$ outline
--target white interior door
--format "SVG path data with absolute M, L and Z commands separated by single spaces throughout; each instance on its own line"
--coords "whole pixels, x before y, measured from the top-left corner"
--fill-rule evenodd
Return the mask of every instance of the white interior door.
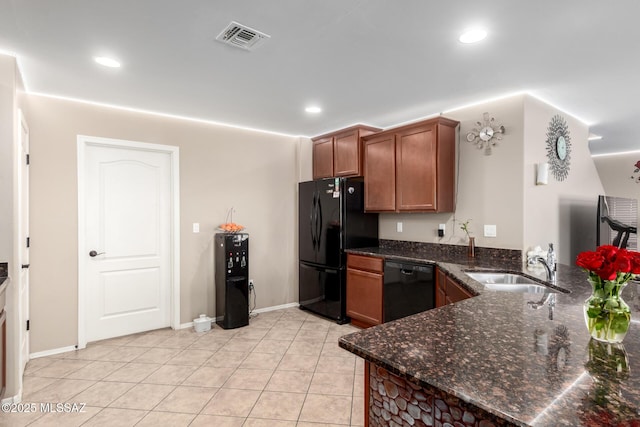
M 80 286 L 84 286 L 85 304 L 86 341 L 93 341 L 170 326 L 172 269 L 171 262 L 171 157 L 169 153 L 125 147 L 88 144 L 84 152 L 84 225 L 84 243 L 81 247 L 80 259 L 84 264 L 84 278 L 80 278 Z
M 28 243 L 29 233 L 29 169 L 28 165 L 29 145 L 29 129 L 23 114 L 19 110 L 19 144 L 18 148 L 19 152 L 18 171 L 18 208 L 19 212 L 18 233 L 20 241 L 20 251 L 18 252 L 20 269 L 18 284 L 19 289 L 18 294 L 19 344 L 20 348 L 19 373 L 18 377 L 22 378 L 25 366 L 29 359 L 29 332 L 27 328 L 27 323 L 29 319 L 29 247 Z

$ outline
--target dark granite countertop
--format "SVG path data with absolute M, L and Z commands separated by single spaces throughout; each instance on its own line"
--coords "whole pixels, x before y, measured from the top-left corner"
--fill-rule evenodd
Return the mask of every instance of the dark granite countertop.
M 470 260 L 467 256 L 418 245 L 412 248 L 390 247 L 358 249 L 347 252 L 433 263 L 477 296 L 460 302 L 347 335 L 339 339 L 340 346 L 400 376 L 414 381 L 423 386 L 433 386 L 517 425 L 528 426 L 630 425 L 622 422 L 640 419 L 640 329 L 637 323 L 632 324 L 622 347 L 608 349 L 591 340 L 584 322 L 583 302 L 591 294 L 585 271 L 573 266 L 559 265 L 556 286 L 567 291 L 558 293 L 543 304 L 544 295 L 492 291 L 465 275 L 465 270 L 482 268 L 521 273 L 543 282 L 544 274 L 530 271 L 515 255 L 505 259 L 490 253 Z M 632 308 L 632 315 L 640 310 L 640 290 L 638 284 L 631 282 L 622 295 Z M 556 304 L 550 309 L 549 302 L 554 299 Z

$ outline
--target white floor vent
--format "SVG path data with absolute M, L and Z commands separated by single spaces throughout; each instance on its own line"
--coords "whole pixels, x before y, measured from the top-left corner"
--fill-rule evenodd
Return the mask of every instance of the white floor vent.
M 215 38 L 219 41 L 246 50 L 253 50 L 264 41 L 271 36 L 233 21 Z

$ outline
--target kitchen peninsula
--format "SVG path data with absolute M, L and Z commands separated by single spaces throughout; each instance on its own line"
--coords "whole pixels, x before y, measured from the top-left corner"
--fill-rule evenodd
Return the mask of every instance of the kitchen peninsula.
M 499 426 L 506 425 L 529 426 L 630 426 L 640 422 L 640 331 L 637 324 L 632 324 L 623 346 L 610 347 L 591 340 L 584 322 L 582 304 L 590 293 L 585 272 L 574 266 L 558 265 L 557 287 L 566 290 L 550 294 L 513 293 L 489 290 L 465 274 L 467 270 L 489 269 L 524 274 L 542 281 L 539 276 L 526 269 L 521 260 L 513 257 L 500 258 L 493 250 L 479 249 L 475 259 L 448 246 L 382 241 L 379 248 L 351 250 L 350 253 L 434 264 L 448 276 L 476 296 L 468 299 L 344 336 L 339 341 L 340 346 L 365 359 L 365 425 L 446 426 Z M 623 295 L 635 314 L 638 303 L 638 284 L 631 282 Z

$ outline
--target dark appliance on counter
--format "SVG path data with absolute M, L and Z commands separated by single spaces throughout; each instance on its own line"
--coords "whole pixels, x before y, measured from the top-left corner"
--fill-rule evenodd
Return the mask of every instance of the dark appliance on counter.
M 383 297 L 383 317 L 385 323 L 435 308 L 435 278 L 433 265 L 394 261 L 385 261 L 384 272 Z
M 245 233 L 217 233 L 214 240 L 215 244 L 214 256 L 215 260 L 216 317 L 216 323 L 225 329 L 231 329 L 249 325 L 249 300 L 248 296 L 249 266 L 249 235 Z
M 345 249 L 378 246 L 378 213 L 364 213 L 364 184 L 362 178 L 330 178 L 299 183 L 299 301 L 300 307 L 331 319 L 341 324 L 348 321 L 346 314 L 346 256 Z

